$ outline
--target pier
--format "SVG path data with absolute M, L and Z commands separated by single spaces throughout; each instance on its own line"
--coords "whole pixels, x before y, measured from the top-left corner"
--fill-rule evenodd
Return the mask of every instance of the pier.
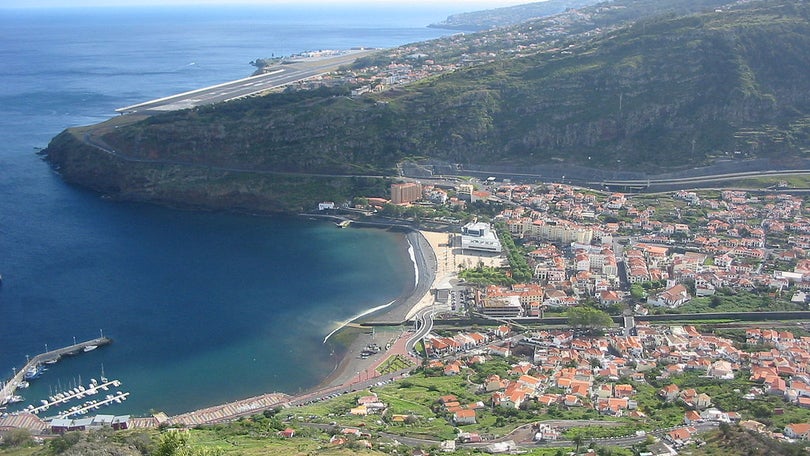
M 14 375 L 0 390 L 0 406 L 7 404 L 15 393 L 18 386 L 23 380 L 26 372 L 43 364 L 49 362 L 53 362 L 65 355 L 72 355 L 111 343 L 111 339 L 102 336 L 98 338 L 78 343 L 65 347 L 45 352 L 35 356 L 27 361 L 25 366 Z
M 68 394 L 59 393 L 51 398 L 44 404 L 38 407 L 34 407 L 26 410 L 30 413 L 37 414 L 42 411 L 48 410 L 52 406 L 57 406 L 62 404 L 66 404 L 74 399 L 81 399 L 87 396 L 91 396 L 103 391 L 108 391 L 110 387 L 117 388 L 121 386 L 121 382 L 118 380 L 113 380 L 109 381 L 104 381 L 100 384 L 91 383 L 86 389 L 84 386 L 74 388 L 75 392 L 72 389 Z M 109 402 L 104 402 L 105 404 Z
M 113 402 L 120 403 L 128 397 L 132 393 L 126 392 L 119 392 L 113 395 L 109 395 L 103 400 L 61 413 L 56 418 L 65 418 L 72 415 L 79 415 L 84 414 L 93 409 L 97 409 L 102 406 L 108 405 Z

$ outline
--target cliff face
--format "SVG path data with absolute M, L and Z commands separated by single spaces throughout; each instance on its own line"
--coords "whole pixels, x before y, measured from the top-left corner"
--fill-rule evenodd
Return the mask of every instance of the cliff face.
M 241 211 L 256 213 L 295 212 L 312 209 L 313 202 L 326 200 L 343 201 L 359 194 L 376 194 L 387 191 L 388 179 L 348 177 L 291 176 L 282 174 L 225 170 L 210 166 L 190 164 L 173 164 L 127 160 L 86 144 L 72 132 L 65 131 L 53 139 L 45 152 L 47 161 L 58 171 L 65 181 L 86 187 L 117 199 L 132 201 L 142 201 L 194 209 Z
M 464 69 L 376 95 L 349 99 L 347 87 L 279 94 L 162 115 L 116 129 L 99 130 L 99 139 L 117 152 L 115 156 L 81 144 L 80 135 L 62 134 L 45 150 L 49 159 L 68 180 L 129 199 L 269 210 L 310 207 L 315 201 L 359 194 L 385 196 L 384 179 L 336 176 L 394 175 L 397 161 L 409 158 L 430 158 L 463 165 L 533 167 L 549 164 L 643 171 L 655 173 L 704 165 L 718 159 L 803 157 L 810 149 L 810 49 L 810 6 L 801 1 L 751 2 L 715 13 L 647 19 L 584 42 L 568 43 L 553 50 Z

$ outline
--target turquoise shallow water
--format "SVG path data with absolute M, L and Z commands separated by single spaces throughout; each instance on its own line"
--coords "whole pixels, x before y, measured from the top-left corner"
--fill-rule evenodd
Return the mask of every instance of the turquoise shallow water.
M 336 362 L 321 340 L 339 322 L 396 298 L 411 288 L 414 277 L 402 235 L 377 230 L 337 229 L 330 223 L 294 218 L 177 211 L 154 206 L 106 201 L 97 194 L 64 184 L 34 153 L 63 128 L 105 120 L 117 107 L 246 76 L 251 59 L 314 49 L 359 46 L 386 47 L 448 34 L 423 25 L 443 19 L 449 11 L 412 8 L 387 16 L 374 11 L 301 11 L 273 9 L 194 9 L 0 11 L 0 260 L 0 378 L 22 366 L 27 355 L 97 336 L 100 330 L 114 339 L 114 344 L 55 364 L 22 395 L 32 404 L 56 391 L 104 374 L 123 381 L 121 390 L 133 393 L 125 404 L 112 406 L 104 412 L 144 414 L 153 409 L 176 413 L 270 391 L 296 392 L 319 383 Z

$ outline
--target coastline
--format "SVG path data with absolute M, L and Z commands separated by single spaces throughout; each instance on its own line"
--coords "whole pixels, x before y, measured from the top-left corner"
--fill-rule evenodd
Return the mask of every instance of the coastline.
M 346 346 L 333 371 L 316 387 L 311 391 L 340 387 L 346 388 L 356 383 L 352 381 L 360 373 L 372 368 L 393 354 L 409 354 L 392 345 L 394 349 L 363 359 L 357 356 L 367 344 L 374 343 L 383 346 L 394 338 L 393 332 L 398 334 L 397 342 L 410 337 L 411 329 L 405 324 L 421 310 L 434 304 L 433 289 L 451 282 L 455 276 L 456 266 L 463 263 L 474 264 L 479 262 L 496 267 L 501 266 L 506 262 L 502 255 L 495 256 L 473 252 L 461 252 L 452 248 L 451 233 L 408 228 L 406 236 L 413 249 L 413 257 L 418 276 L 418 282 L 410 294 L 403 296 L 386 306 L 382 311 L 370 313 L 368 318 L 363 318 L 360 322 L 374 324 L 372 334 L 362 334 L 358 332 Z M 348 324 L 337 330 L 335 334 L 355 329 Z M 381 328 L 388 328 L 388 334 Z M 371 329 L 365 326 L 367 332 Z
M 451 248 L 448 244 L 448 233 L 410 229 L 406 235 L 406 241 L 412 249 L 411 257 L 415 267 L 416 282 L 413 290 L 377 311 L 368 313 L 368 318 L 359 317 L 337 329 L 330 336 L 343 333 L 352 340 L 345 347 L 333 370 L 313 391 L 349 385 L 362 373 L 371 369 L 391 355 L 398 354 L 410 355 L 404 352 L 387 350 L 363 360 L 358 356 L 366 345 L 374 343 L 384 347 L 389 344 L 394 347 L 392 341 L 407 338 L 411 328 L 404 324 L 420 310 L 433 304 L 434 297 L 431 292 L 436 286 L 452 277 L 452 270 L 450 260 Z M 356 328 L 351 327 L 350 322 L 375 323 L 374 329 L 364 328 L 365 334 Z
M 447 261 L 436 261 L 447 249 L 448 233 L 421 231 L 411 228 L 405 234 L 405 250 L 414 263 L 414 283 L 411 291 L 388 303 L 368 310 L 331 333 L 324 341 L 330 340 L 340 347 L 339 351 L 333 351 L 335 363 L 333 369 L 317 386 L 296 394 L 273 392 L 186 412 L 171 416 L 137 418 L 133 419 L 133 427 L 144 428 L 153 428 L 164 422 L 174 425 L 192 426 L 222 422 L 257 413 L 266 409 L 301 405 L 335 393 L 339 394 L 365 389 L 382 381 L 388 381 L 401 377 L 406 370 L 384 374 L 377 372 L 377 367 L 391 356 L 399 355 L 409 360 L 415 367 L 422 362 L 406 351 L 406 342 L 412 337 L 412 328 L 403 324 L 419 310 L 433 303 L 432 288 L 448 278 Z M 33 415 L 24 414 L 20 417 L 32 422 L 21 426 L 34 430 L 45 429 L 45 422 Z M 359 355 L 371 343 L 383 348 L 378 353 L 368 356 Z M 17 418 L 13 416 L 8 424 L 18 428 Z M 360 326 L 351 322 L 374 323 L 374 326 Z
M 433 298 L 430 291 L 436 280 L 436 255 L 424 232 L 414 229 L 409 229 L 405 234 L 405 246 L 414 266 L 414 283 L 410 292 L 404 294 L 388 304 L 371 309 L 361 314 L 330 333 L 324 341 L 337 336 L 348 339 L 336 361 L 334 369 L 312 391 L 341 386 L 347 386 L 362 372 L 367 372 L 391 355 L 388 349 L 364 359 L 358 356 L 365 346 L 374 343 L 384 348 L 407 332 L 407 327 L 403 327 L 415 307 Z M 353 325 L 364 323 L 371 323 L 384 326 L 359 329 Z
M 376 367 L 391 356 L 400 355 L 408 359 L 417 367 L 421 361 L 406 351 L 405 344 L 411 336 L 412 330 L 403 324 L 421 309 L 434 303 L 431 289 L 449 277 L 448 261 L 442 261 L 451 249 L 447 244 L 448 234 L 444 233 L 419 230 L 408 227 L 405 236 L 408 253 L 414 263 L 415 282 L 412 290 L 389 303 L 368 310 L 342 325 L 325 337 L 324 344 L 331 340 L 343 347 L 340 353 L 335 353 L 335 367 L 317 386 L 296 395 L 287 395 L 272 393 L 279 401 L 273 406 L 292 406 L 301 405 L 327 395 L 364 389 L 377 382 L 395 379 L 401 376 L 402 372 L 383 375 L 376 371 Z M 386 349 L 365 358 L 358 355 L 368 344 L 376 344 Z M 186 419 L 192 419 L 200 413 L 211 416 L 207 409 L 181 415 Z M 267 395 L 234 402 L 238 404 L 261 401 Z M 215 421 L 223 421 L 259 411 L 255 409 L 247 413 L 219 418 Z M 357 323 L 374 323 L 380 326 L 360 327 Z M 226 404 L 215 408 L 220 411 L 234 408 Z M 173 417 L 175 423 L 179 417 Z M 378 228 L 381 226 L 365 225 Z

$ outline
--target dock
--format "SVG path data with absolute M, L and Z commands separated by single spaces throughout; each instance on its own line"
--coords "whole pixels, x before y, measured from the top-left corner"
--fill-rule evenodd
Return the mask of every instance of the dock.
M 34 407 L 26 410 L 30 413 L 37 414 L 42 411 L 48 410 L 51 407 L 66 404 L 74 399 L 81 399 L 88 396 L 92 396 L 102 391 L 108 391 L 110 387 L 117 388 L 121 386 L 121 382 L 118 380 L 112 380 L 110 381 L 106 381 L 100 384 L 95 384 L 91 383 L 88 387 L 74 388 L 75 392 L 72 391 L 66 394 L 59 393 L 51 398 L 44 404 L 38 407 Z
M 104 399 L 97 402 L 73 409 L 59 414 L 56 418 L 65 418 L 69 416 L 84 414 L 93 409 L 97 409 L 102 406 L 108 405 L 113 402 L 120 403 L 127 398 L 131 394 L 128 392 L 119 392 L 113 395 L 109 395 Z
M 109 344 L 113 341 L 106 337 L 100 337 L 98 338 L 89 340 L 39 354 L 28 360 L 25 366 L 14 375 L 0 390 L 0 406 L 7 404 L 15 393 L 18 386 L 23 380 L 26 372 L 43 364 L 50 361 L 53 362 L 65 355 L 70 355 L 77 354 L 93 348 Z

